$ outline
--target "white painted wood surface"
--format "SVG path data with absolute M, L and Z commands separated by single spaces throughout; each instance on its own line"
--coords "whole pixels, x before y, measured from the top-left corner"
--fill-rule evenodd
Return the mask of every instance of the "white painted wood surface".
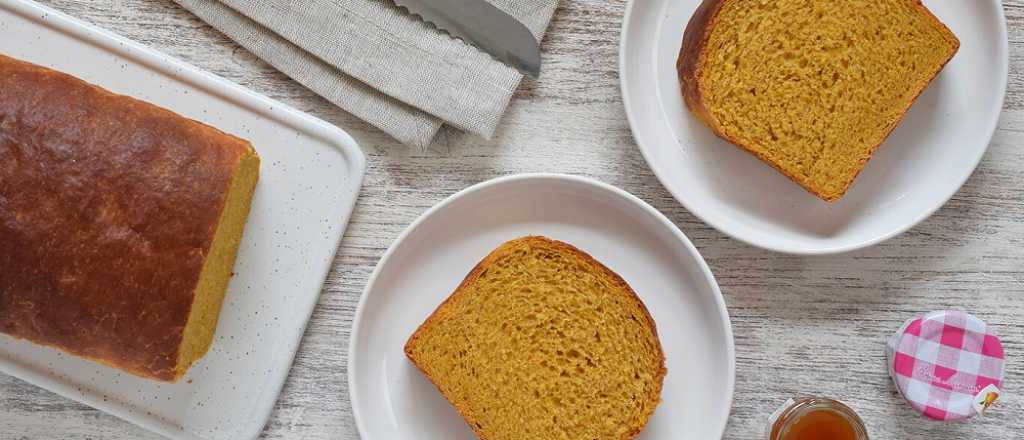
M 466 186 L 498 176 L 523 172 L 562 172 L 593 177 L 632 192 L 667 214 L 695 243 L 717 276 L 732 315 L 737 350 L 737 388 L 726 439 L 761 439 L 767 415 L 788 397 L 801 392 L 837 397 L 855 407 L 865 419 L 873 439 L 1017 439 L 1024 435 L 1024 192 L 1024 0 L 1004 0 L 1010 28 L 1010 86 L 1000 125 L 984 161 L 963 189 L 939 212 L 907 233 L 878 246 L 846 255 L 810 258 L 781 255 L 743 245 L 706 226 L 680 206 L 659 184 L 636 149 L 623 111 L 617 76 L 618 35 L 625 2 L 600 0 L 563 0 L 544 42 L 544 75 L 538 82 L 527 80 L 518 92 L 496 138 L 490 141 L 446 129 L 426 151 L 407 148 L 299 86 L 168 0 L 44 0 L 47 5 L 150 46 L 315 115 L 347 130 L 361 143 L 370 163 L 364 188 L 286 386 L 263 438 L 356 440 L 346 384 L 346 352 L 352 315 L 367 277 L 388 245 L 410 222 L 430 206 Z M 964 424 L 941 425 L 919 417 L 899 398 L 885 371 L 883 346 L 887 337 L 907 318 L 926 311 L 958 307 L 976 313 L 998 328 L 1009 356 L 1005 396 L 987 418 Z M 0 376 L 0 439 L 149 439 L 158 437 L 108 415 L 6 376 Z

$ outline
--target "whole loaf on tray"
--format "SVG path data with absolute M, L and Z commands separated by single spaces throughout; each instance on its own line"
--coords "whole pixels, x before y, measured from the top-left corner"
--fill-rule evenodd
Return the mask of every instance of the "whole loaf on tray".
M 67 74 L 0 55 L 0 332 L 56 348 L 148 378 L 174 382 L 209 349 L 258 176 L 259 158 L 247 141 L 143 101 L 112 93 Z

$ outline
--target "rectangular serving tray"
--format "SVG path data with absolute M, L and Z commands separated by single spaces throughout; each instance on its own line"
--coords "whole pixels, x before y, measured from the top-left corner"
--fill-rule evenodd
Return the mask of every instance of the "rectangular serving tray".
M 262 159 L 260 178 L 211 351 L 178 383 L 168 384 L 144 379 L 24 341 L 0 335 L 0 371 L 94 407 L 171 438 L 185 440 L 256 439 L 266 423 L 284 383 L 353 208 L 365 170 L 365 158 L 354 140 L 341 129 L 163 54 L 40 5 L 24 0 L 0 0 L 0 49 L 0 53 L 65 72 L 113 91 L 145 100 L 251 141 Z

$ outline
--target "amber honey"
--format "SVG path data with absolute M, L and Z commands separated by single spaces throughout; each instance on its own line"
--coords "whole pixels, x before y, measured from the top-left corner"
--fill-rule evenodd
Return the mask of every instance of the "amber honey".
M 768 440 L 869 440 L 862 421 L 851 408 L 835 400 L 815 397 L 804 397 L 787 402 L 786 406 L 773 416 L 768 431 Z

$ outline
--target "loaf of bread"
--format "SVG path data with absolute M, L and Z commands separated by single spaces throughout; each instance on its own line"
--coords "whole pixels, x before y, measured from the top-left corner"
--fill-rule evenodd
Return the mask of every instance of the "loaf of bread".
M 177 381 L 210 347 L 258 175 L 259 159 L 249 142 L 143 101 L 117 95 L 66 74 L 0 55 L 0 332 L 87 358 L 140 376 L 166 381 Z
M 922 92 L 960 48 L 958 39 L 918 0 L 775 0 L 771 1 L 705 0 L 691 19 L 685 32 L 677 67 L 685 101 L 690 110 L 718 136 L 754 154 L 820 198 L 832 202 L 842 197 L 874 152 L 889 135 Z
M 534 236 L 508 241 L 486 256 L 408 340 L 404 352 L 459 412 L 482 440 L 539 440 L 562 439 L 612 440 L 633 439 L 644 428 L 659 402 L 665 370 L 663 354 L 654 323 L 641 301 L 623 279 L 582 251 L 562 242 Z

